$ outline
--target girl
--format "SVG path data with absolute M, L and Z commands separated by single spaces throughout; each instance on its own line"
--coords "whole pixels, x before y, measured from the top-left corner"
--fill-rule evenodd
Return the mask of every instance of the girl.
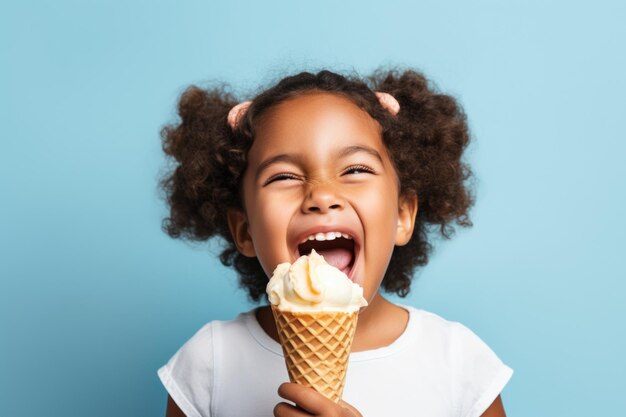
M 505 416 L 499 394 L 513 373 L 476 335 L 459 323 L 446 321 L 435 314 L 386 301 L 380 290 L 407 296 L 414 269 L 427 263 L 433 233 L 449 238 L 453 232 L 453 223 L 470 227 L 468 212 L 473 200 L 466 183 L 472 173 L 460 158 L 470 139 L 464 113 L 453 98 L 432 91 L 423 75 L 411 70 L 379 72 L 365 80 L 324 71 L 314 74 L 305 72 L 286 78 L 247 102 L 239 103 L 222 89 L 204 90 L 191 86 L 181 97 L 178 108 L 181 121 L 162 130 L 164 152 L 178 162 L 162 182 L 171 210 L 163 228 L 171 237 L 198 240 L 220 237 L 226 246 L 219 257 L 224 265 L 235 267 L 252 301 L 263 299 L 268 278 L 279 263 L 291 262 L 314 249 L 363 287 L 368 306 L 360 311 L 342 403 L 336 404 L 310 388 L 289 382 L 271 311 L 266 304 L 229 321 L 212 321 L 200 329 L 158 372 L 169 394 L 167 416 L 307 416 Z

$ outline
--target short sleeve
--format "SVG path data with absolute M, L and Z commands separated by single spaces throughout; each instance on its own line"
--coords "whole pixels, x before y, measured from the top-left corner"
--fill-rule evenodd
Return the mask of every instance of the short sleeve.
M 458 323 L 454 323 L 452 336 L 451 351 L 454 395 L 459 417 L 479 417 L 494 401 L 511 378 L 513 370 L 502 362 L 499 358 L 479 337 L 466 327 Z
M 171 397 L 187 417 L 205 417 L 210 416 L 210 408 L 213 383 L 213 371 L 212 324 L 210 323 L 202 328 L 184 344 L 166 364 L 158 370 L 158 376 Z

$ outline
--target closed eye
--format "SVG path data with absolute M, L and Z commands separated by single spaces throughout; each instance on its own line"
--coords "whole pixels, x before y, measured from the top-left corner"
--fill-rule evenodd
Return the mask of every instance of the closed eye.
M 263 184 L 264 186 L 277 181 L 294 180 L 298 180 L 301 178 L 296 175 L 291 173 L 280 173 L 272 176 Z
M 367 166 L 363 165 L 356 165 L 348 167 L 345 171 L 344 169 L 343 175 L 352 174 L 358 174 L 365 173 L 374 174 L 375 172 L 373 169 Z

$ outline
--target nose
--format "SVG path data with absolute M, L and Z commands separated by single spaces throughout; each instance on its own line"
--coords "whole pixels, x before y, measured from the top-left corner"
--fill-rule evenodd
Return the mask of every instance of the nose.
M 343 208 L 345 204 L 343 200 L 335 188 L 327 184 L 317 184 L 309 186 L 306 197 L 303 202 L 302 209 L 304 213 L 326 213 L 332 210 L 339 210 Z

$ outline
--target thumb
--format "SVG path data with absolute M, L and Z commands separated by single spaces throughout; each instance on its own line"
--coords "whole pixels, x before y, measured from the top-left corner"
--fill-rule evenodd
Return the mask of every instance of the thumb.
M 361 413 L 358 410 L 348 403 L 342 400 L 340 400 L 338 404 L 342 407 L 348 410 L 356 417 L 363 417 Z

